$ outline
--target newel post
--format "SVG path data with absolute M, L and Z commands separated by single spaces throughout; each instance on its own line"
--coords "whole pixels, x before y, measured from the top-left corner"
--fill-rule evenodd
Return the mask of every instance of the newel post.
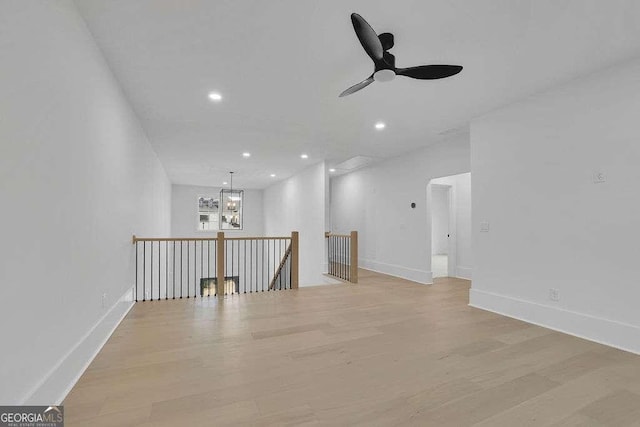
M 296 231 L 292 231 L 291 236 L 291 289 L 299 289 L 299 233 Z
M 350 277 L 352 283 L 358 283 L 358 231 L 351 231 L 350 236 Z
M 223 299 L 225 291 L 225 239 L 224 232 L 217 232 L 217 239 L 216 243 L 217 247 L 216 261 L 217 265 L 216 296 Z

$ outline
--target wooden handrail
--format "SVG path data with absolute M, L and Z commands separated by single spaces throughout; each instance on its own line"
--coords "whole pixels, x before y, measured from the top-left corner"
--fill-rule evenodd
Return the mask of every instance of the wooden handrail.
M 291 240 L 291 236 L 276 236 L 272 237 L 225 237 L 225 240 L 237 240 L 235 241 L 241 240 L 239 241 L 246 240 Z
M 292 247 L 291 243 L 290 243 L 287 248 L 279 265 L 269 285 L 268 289 L 270 290 L 274 289 L 277 279 L 281 273 L 291 253 Z
M 136 242 L 153 241 L 213 241 L 217 240 L 217 236 L 215 237 L 202 237 L 180 238 L 141 238 L 133 235 L 132 239 L 132 243 L 135 244 Z M 277 239 L 284 240 L 291 240 L 291 236 L 276 236 L 274 237 L 225 237 L 225 240 L 233 240 L 237 241 L 248 240 L 260 240 L 258 241 L 267 240 Z
M 138 242 L 163 241 L 214 241 L 218 238 L 214 237 L 206 238 L 141 238 L 134 235 L 132 239 L 132 243 L 134 244 Z

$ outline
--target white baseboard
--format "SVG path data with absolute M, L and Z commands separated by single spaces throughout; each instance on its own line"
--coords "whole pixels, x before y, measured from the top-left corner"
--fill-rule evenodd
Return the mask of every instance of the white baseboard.
M 359 259 L 359 267 L 364 269 L 389 275 L 409 280 L 423 284 L 433 284 L 432 271 L 418 270 L 396 265 L 383 263 L 371 260 Z
M 520 320 L 557 331 L 640 355 L 640 327 L 629 324 L 572 311 L 557 307 L 537 303 L 472 288 L 470 292 L 470 306 Z
M 468 280 L 472 280 L 472 268 L 468 267 L 461 266 L 457 266 L 456 271 L 456 277 Z
M 133 306 L 133 289 L 129 289 L 76 344 L 59 361 L 27 395 L 19 404 L 25 405 L 60 405 L 73 387 L 115 330 L 122 320 Z

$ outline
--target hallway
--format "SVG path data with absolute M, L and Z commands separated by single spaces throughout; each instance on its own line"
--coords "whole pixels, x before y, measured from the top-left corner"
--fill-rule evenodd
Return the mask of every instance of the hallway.
M 468 306 L 469 281 L 458 279 L 436 279 L 432 286 L 425 286 L 360 269 L 360 284 L 321 286 L 283 292 L 232 296 L 219 305 L 214 298 L 137 303 L 64 401 L 68 426 L 144 425 L 149 426 L 201 425 L 416 425 L 453 426 L 478 425 L 494 426 L 535 425 L 630 425 L 640 417 L 640 357 Z

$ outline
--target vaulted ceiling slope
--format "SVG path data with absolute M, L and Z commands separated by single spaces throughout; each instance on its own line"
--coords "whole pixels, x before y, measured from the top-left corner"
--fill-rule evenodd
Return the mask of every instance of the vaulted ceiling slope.
M 356 155 L 385 158 L 435 142 L 450 130 L 466 126 L 472 118 L 527 95 L 640 55 L 640 1 L 532 0 L 384 0 L 330 1 L 318 0 L 76 0 L 77 5 L 148 134 L 173 183 L 219 186 L 231 169 L 236 171 L 234 183 L 247 188 L 263 188 L 316 161 L 340 162 Z M 388 83 L 374 83 L 365 90 L 345 98 L 337 98 L 340 91 L 370 75 L 373 67 L 355 36 L 350 19 L 350 13 L 359 12 L 379 33 L 389 31 L 395 35 L 394 53 L 400 66 L 445 63 L 464 65 L 463 73 L 444 80 L 422 81 L 399 77 Z M 206 95 L 213 90 L 224 96 L 220 103 L 212 103 Z M 380 132 L 373 127 L 378 120 L 388 125 Z M 308 160 L 299 159 L 302 152 L 309 154 Z M 244 151 L 252 153 L 250 158 L 241 157 Z

